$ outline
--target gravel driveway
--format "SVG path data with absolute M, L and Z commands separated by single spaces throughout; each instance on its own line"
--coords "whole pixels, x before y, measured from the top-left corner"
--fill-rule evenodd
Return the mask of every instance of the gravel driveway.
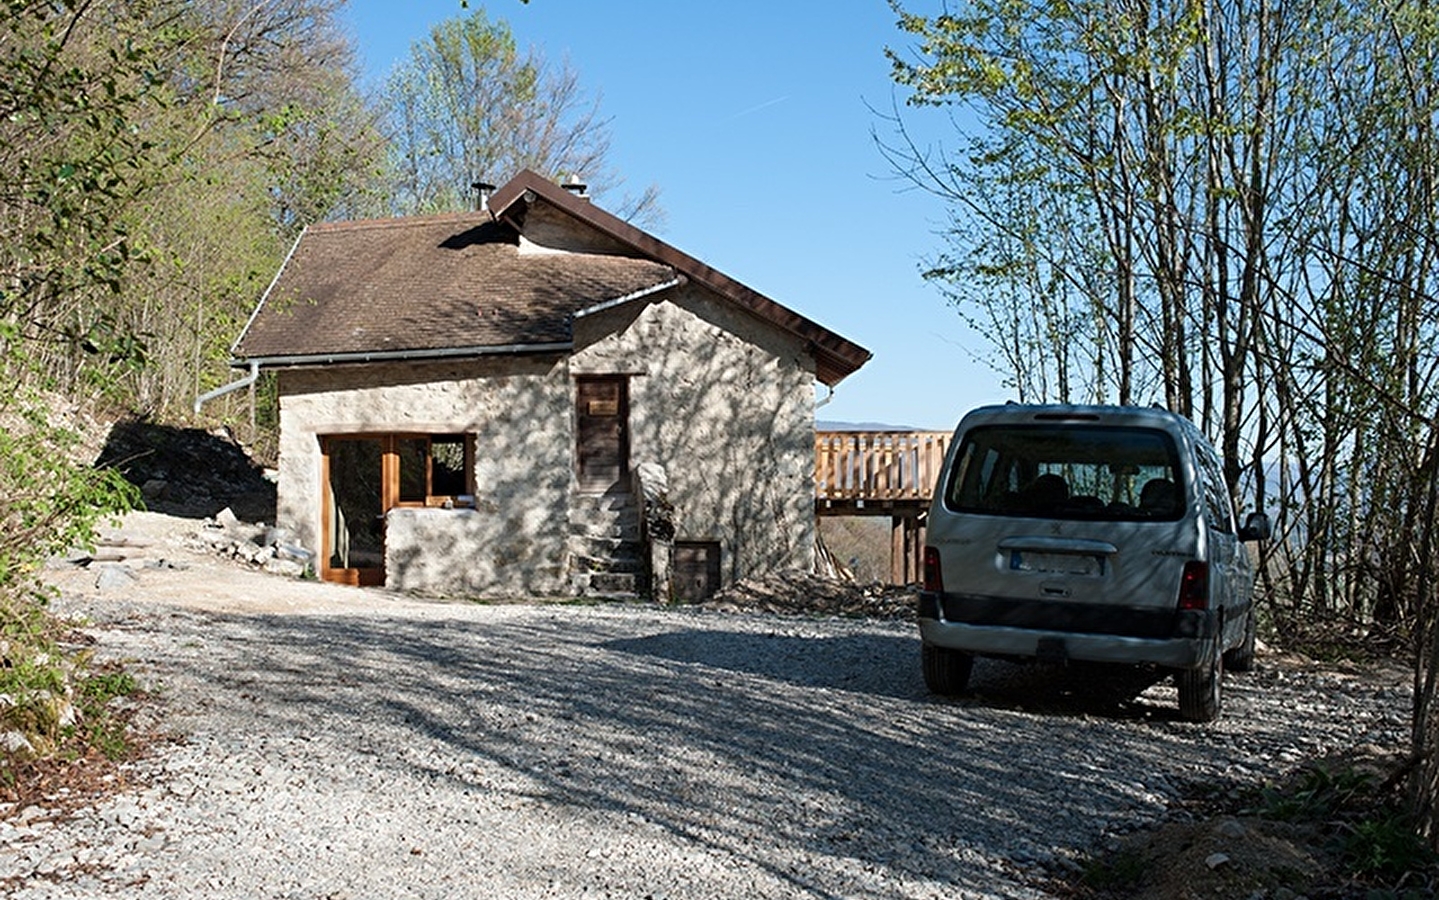
M 344 607 L 287 613 L 204 610 L 134 597 L 71 596 L 62 607 L 90 615 L 104 656 L 127 659 L 144 684 L 160 687 L 165 729 L 182 737 L 131 768 L 135 788 L 59 822 L 34 809 L 0 825 L 0 878 L 12 897 L 423 898 L 1046 897 L 1045 882 L 1109 836 L 1152 823 L 1190 780 L 1241 781 L 1282 773 L 1303 759 L 1365 742 L 1394 747 L 1407 737 L 1408 689 L 1332 673 L 1283 671 L 1273 664 L 1227 681 L 1226 714 L 1210 727 L 1177 721 L 1172 683 L 1141 676 L 1029 669 L 982 661 L 975 669 L 975 697 L 945 702 L 926 695 L 919 673 L 917 637 L 911 625 L 577 605 L 462 605 L 407 601 L 353 589 Z

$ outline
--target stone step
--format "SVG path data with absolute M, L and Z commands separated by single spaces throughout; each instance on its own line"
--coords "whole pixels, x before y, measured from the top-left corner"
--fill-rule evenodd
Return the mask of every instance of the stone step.
M 587 494 L 576 494 L 572 496 L 570 506 L 572 512 L 580 510 L 602 510 L 606 511 L 637 510 L 638 507 L 633 494 L 625 493 Z
M 637 596 L 639 588 L 639 575 L 635 573 L 592 573 L 589 577 L 588 594 L 592 596 Z
M 566 540 L 566 548 L 572 555 L 593 557 L 601 559 L 630 556 L 637 557 L 642 554 L 642 544 L 637 540 L 607 535 L 584 535 L 571 533 Z
M 644 565 L 638 555 L 598 556 L 586 554 L 574 554 L 571 558 L 571 570 L 580 573 L 611 573 L 636 574 L 643 571 Z

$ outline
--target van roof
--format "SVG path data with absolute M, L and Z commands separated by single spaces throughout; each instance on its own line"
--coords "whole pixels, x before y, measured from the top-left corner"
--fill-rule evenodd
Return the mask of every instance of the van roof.
M 1014 402 L 980 407 L 966 414 L 960 423 L 961 427 L 982 424 L 1026 422 L 1092 422 L 1105 424 L 1173 428 L 1195 428 L 1185 417 L 1158 406 L 1147 407 L 1108 405 L 1054 404 L 1022 404 Z

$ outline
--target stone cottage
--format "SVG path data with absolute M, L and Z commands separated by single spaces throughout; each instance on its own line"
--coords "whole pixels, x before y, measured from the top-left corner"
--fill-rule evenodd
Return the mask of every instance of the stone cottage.
M 832 386 L 864 364 L 870 353 L 535 173 L 525 171 L 487 197 L 477 212 L 314 225 L 304 231 L 234 346 L 234 365 L 277 372 L 280 408 L 278 522 L 316 552 L 324 579 L 454 596 L 645 592 L 653 565 L 661 578 L 653 591 L 695 597 L 751 575 L 812 567 L 814 536 L 813 461 L 814 382 Z M 661 533 L 647 534 L 641 490 L 649 496 Z

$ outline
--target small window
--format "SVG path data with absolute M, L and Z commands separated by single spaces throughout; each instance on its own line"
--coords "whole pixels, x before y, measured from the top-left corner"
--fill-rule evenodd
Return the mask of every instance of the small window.
M 398 506 L 469 506 L 473 501 L 474 444 L 470 436 L 458 434 L 396 436 L 394 444 L 398 465 Z

